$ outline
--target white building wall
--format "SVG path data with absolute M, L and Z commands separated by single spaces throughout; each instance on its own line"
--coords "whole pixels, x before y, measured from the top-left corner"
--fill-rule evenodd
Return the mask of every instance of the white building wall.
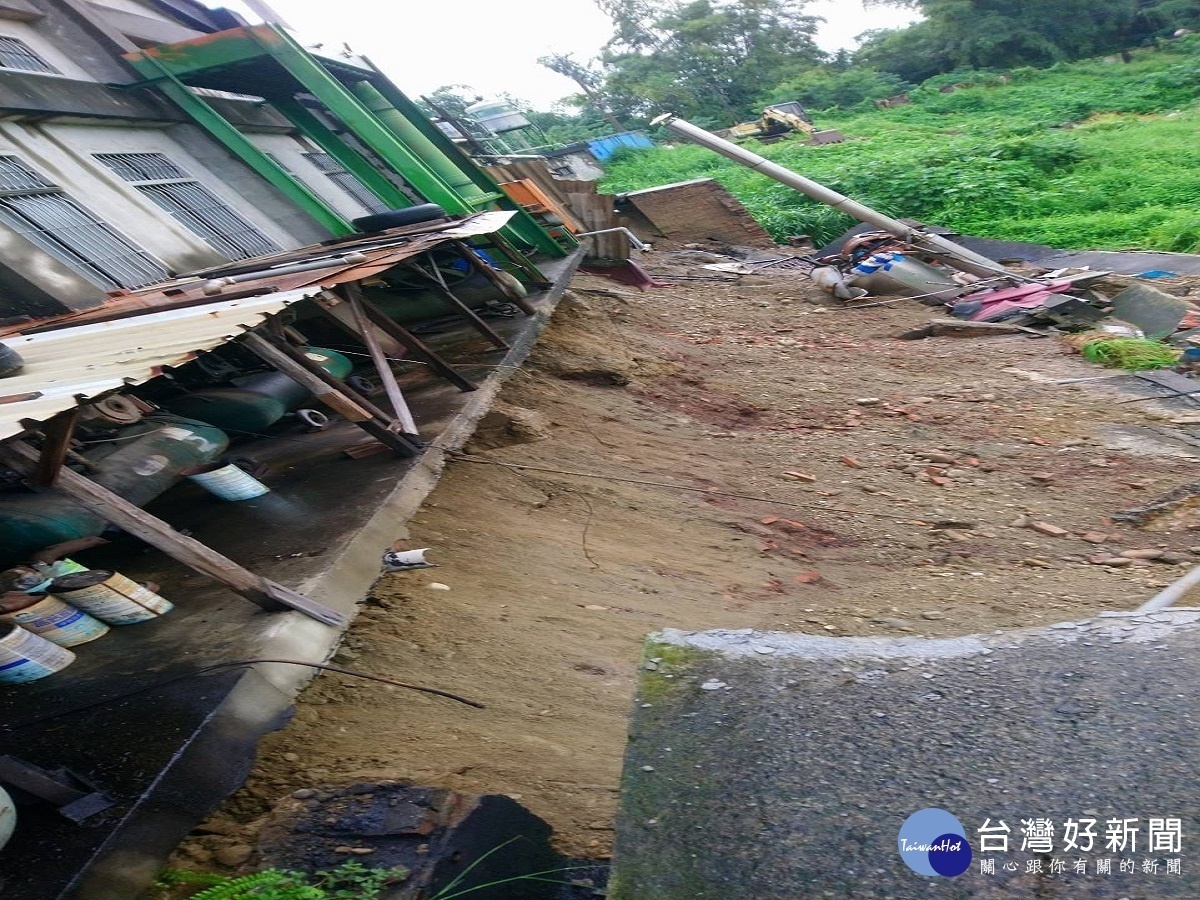
M 347 220 L 366 215 L 369 211 L 302 155 L 309 152 L 319 152 L 320 148 L 301 138 L 282 134 L 246 133 L 245 137 L 261 150 L 271 154 L 290 172 Z
M 36 25 L 24 22 L 0 19 L 0 36 L 15 38 L 23 42 L 39 56 L 59 71 L 59 75 L 44 73 L 23 73 L 48 78 L 68 78 L 77 80 L 96 81 L 97 79 L 75 61 L 70 54 L 62 50 L 47 36 L 37 29 Z
M 0 126 L 0 152 L 16 155 L 43 173 L 78 202 L 160 260 L 171 270 L 180 272 L 221 263 L 226 258 L 93 157 L 97 153 L 163 153 L 284 249 L 301 244 L 224 185 L 219 175 L 205 168 L 179 143 L 159 129 L 52 123 L 34 126 L 3 122 Z

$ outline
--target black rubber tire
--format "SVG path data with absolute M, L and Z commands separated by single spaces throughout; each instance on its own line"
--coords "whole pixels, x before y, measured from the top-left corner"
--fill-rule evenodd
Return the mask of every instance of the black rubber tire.
M 24 365 L 24 361 L 20 354 L 10 347 L 4 344 L 0 344 L 0 377 L 4 377 L 18 374 L 22 369 Z
M 397 209 L 352 219 L 352 225 L 362 233 L 373 233 L 409 225 L 446 218 L 447 214 L 439 204 L 427 203 L 401 209 Z

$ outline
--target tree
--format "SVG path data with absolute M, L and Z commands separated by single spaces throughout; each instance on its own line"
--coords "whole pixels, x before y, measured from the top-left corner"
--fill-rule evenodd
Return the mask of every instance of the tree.
M 576 82 L 591 105 L 603 116 L 618 133 L 628 130 L 614 115 L 601 94 L 604 78 L 602 74 L 579 62 L 570 53 L 555 53 L 540 57 L 537 61 L 541 65 Z
M 869 5 L 889 5 L 916 8 L 926 19 L 905 29 L 869 33 L 855 59 L 912 81 L 958 68 L 1004 68 L 1027 65 L 1038 66 L 1127 49 L 1143 43 L 1156 34 L 1167 34 L 1196 17 L 1195 0 L 978 0 L 869 0 Z
M 754 102 L 766 89 L 817 64 L 824 57 L 813 41 L 818 18 L 804 14 L 805 0 L 597 0 L 613 19 L 616 31 L 602 58 L 606 67 L 605 90 L 613 105 L 641 115 L 667 111 L 729 124 L 756 112 Z

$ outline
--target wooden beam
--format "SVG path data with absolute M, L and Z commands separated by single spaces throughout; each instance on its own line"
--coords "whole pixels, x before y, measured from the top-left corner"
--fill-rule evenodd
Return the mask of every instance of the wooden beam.
M 363 295 L 359 298 L 361 307 L 373 324 L 388 336 L 404 345 L 408 353 L 414 354 L 434 371 L 457 386 L 466 393 L 478 389 L 476 385 L 460 373 L 446 360 L 409 330 L 389 317 L 382 309 Z
M 326 625 L 341 626 L 347 621 L 344 615 L 299 593 L 253 573 L 198 541 L 177 531 L 166 522 L 148 513 L 115 493 L 67 468 L 62 468 L 53 488 L 95 514 L 163 552 L 183 564 L 205 575 L 267 610 L 295 609 Z M 21 440 L 15 439 L 0 444 L 0 460 L 28 478 L 35 477 L 40 461 L 38 450 Z
M 436 260 L 429 258 L 429 272 L 415 259 L 406 260 L 406 264 L 425 278 L 436 293 L 445 299 L 452 308 L 468 320 L 469 324 L 499 349 L 509 349 L 509 344 L 485 322 L 465 303 L 449 289 L 437 268 Z
M 47 488 L 54 484 L 70 450 L 70 444 L 80 413 L 79 407 L 76 406 L 49 419 L 41 429 L 45 437 L 37 469 L 30 481 L 36 488 Z
M 349 420 L 375 438 L 402 455 L 410 457 L 420 452 L 420 446 L 389 428 L 390 421 L 384 416 L 381 422 L 373 413 L 374 407 L 368 409 L 341 390 L 331 386 L 281 349 L 254 332 L 247 332 L 242 339 L 246 346 L 267 363 L 311 391 L 321 403 Z
M 418 430 L 391 366 L 377 339 L 370 321 L 367 317 L 362 305 L 363 296 L 361 287 L 356 283 L 345 283 L 338 288 L 349 305 L 354 316 L 357 328 L 383 384 L 386 393 L 398 419 L 405 432 L 416 435 Z
M 518 295 L 509 284 L 505 283 L 499 276 L 496 270 L 482 260 L 465 241 L 452 241 L 451 245 L 461 253 L 463 258 L 474 271 L 484 276 L 507 298 L 527 315 L 534 315 L 536 311 L 523 296 Z

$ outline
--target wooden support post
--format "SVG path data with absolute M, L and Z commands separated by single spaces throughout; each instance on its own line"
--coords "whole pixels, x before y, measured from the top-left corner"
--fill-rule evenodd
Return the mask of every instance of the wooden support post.
M 231 590 L 267 610 L 295 609 L 326 625 L 341 626 L 347 621 L 344 615 L 299 593 L 253 573 L 196 540 L 177 531 L 166 522 L 150 514 L 111 491 L 67 468 L 62 468 L 53 488 L 100 517 L 160 550 L 185 565 L 223 584 Z M 40 460 L 39 452 L 22 440 L 15 439 L 0 444 L 0 460 L 28 478 L 36 476 Z
M 394 372 L 375 335 L 371 324 L 361 304 L 363 297 L 361 287 L 356 283 L 347 283 L 340 286 L 341 293 L 347 301 L 353 313 L 357 327 L 380 377 L 387 395 L 396 415 L 405 431 L 412 434 L 418 434 L 417 426 L 397 381 Z
M 505 237 L 499 233 L 494 233 L 486 236 L 488 240 L 518 269 L 526 275 L 534 284 L 548 288 L 552 282 Z
M 509 349 L 509 344 L 485 322 L 465 303 L 449 289 L 437 268 L 436 261 L 430 258 L 430 271 L 426 271 L 414 258 L 407 261 L 409 266 L 429 281 L 435 292 L 442 296 L 452 307 L 468 320 L 471 325 L 494 345 L 501 349 Z
M 329 387 L 343 394 L 368 413 L 376 420 L 390 427 L 398 427 L 398 423 L 367 396 L 351 387 L 343 380 L 333 375 L 319 364 L 308 357 L 302 347 L 291 343 L 283 330 L 272 329 L 268 322 L 268 331 L 265 338 L 269 343 L 294 362 Z
M 30 479 L 34 487 L 45 488 L 54 484 L 70 450 L 70 444 L 79 416 L 79 407 L 77 406 L 55 416 L 46 422 L 42 429 L 45 439 L 41 452 L 37 470 Z
M 465 392 L 477 390 L 476 385 L 456 370 L 452 365 L 409 330 L 392 319 L 381 309 L 364 296 L 360 296 L 360 304 L 368 319 L 379 329 L 393 339 L 403 344 L 408 352 L 416 355 L 437 373 L 453 383 Z
M 483 275 L 506 297 L 526 314 L 533 316 L 536 311 L 523 296 L 519 296 L 512 288 L 500 278 L 496 270 L 482 260 L 465 241 L 452 241 L 452 245 L 461 253 L 464 259 L 475 272 Z
M 321 378 L 261 336 L 248 331 L 243 337 L 244 344 L 267 363 L 312 392 L 319 401 L 395 451 L 405 456 L 415 456 L 420 450 L 420 446 L 388 427 L 388 418 L 378 421 L 373 414 L 341 390 L 325 383 Z

